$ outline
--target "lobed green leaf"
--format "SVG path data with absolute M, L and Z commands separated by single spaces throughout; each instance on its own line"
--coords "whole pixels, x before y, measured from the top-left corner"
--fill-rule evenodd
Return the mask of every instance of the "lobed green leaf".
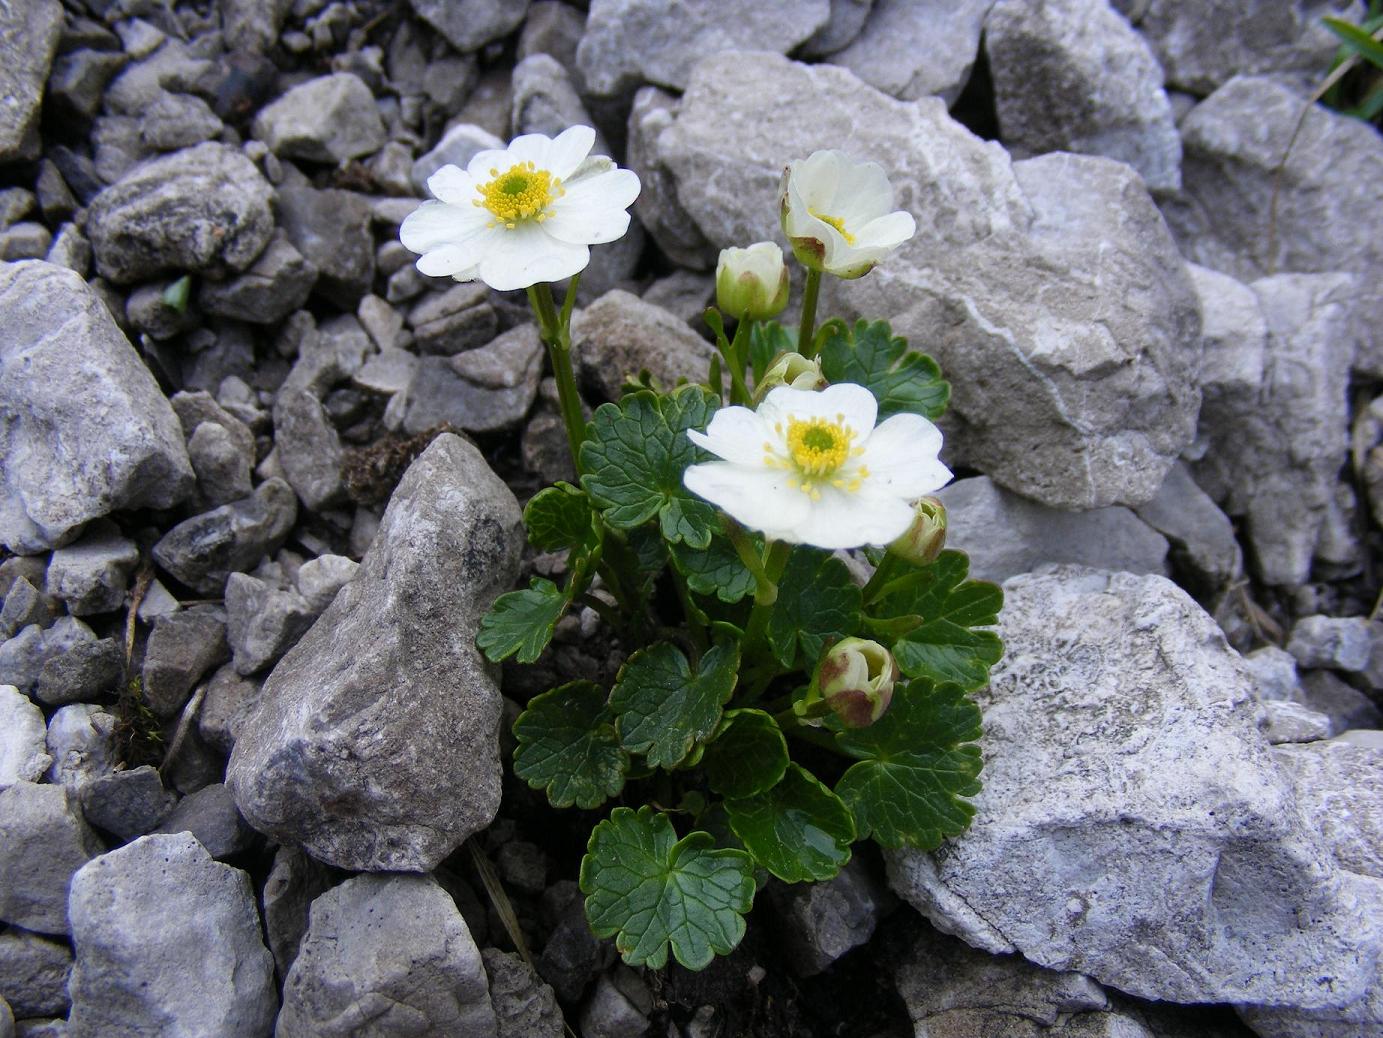
M 818 334 L 819 356 L 824 376 L 832 383 L 851 382 L 867 387 L 878 400 L 880 421 L 897 413 L 910 412 L 935 420 L 943 414 L 949 401 L 950 386 L 942 377 L 939 366 L 929 356 L 909 349 L 906 339 L 894 335 L 887 321 L 857 321 L 853 328 L 837 318 L 825 323 Z
M 680 649 L 668 642 L 659 642 L 630 656 L 621 669 L 610 699 L 624 748 L 644 755 L 649 765 L 656 767 L 672 767 L 682 762 L 697 743 L 706 739 L 714 730 L 736 685 L 740 648 L 734 643 L 714 646 L 703 655 L 695 671 Z
M 828 643 L 854 632 L 860 624 L 861 593 L 843 562 L 828 553 L 815 549 L 800 547 L 793 550 L 779 583 L 778 597 L 767 623 L 766 636 L 775 655 L 785 667 L 792 667 L 799 652 L 806 667 L 813 666 Z
M 553 689 L 532 699 L 513 725 L 517 745 L 514 755 L 514 773 L 535 789 L 544 789 L 554 807 L 594 808 L 622 790 L 630 756 L 620 745 L 604 688 L 588 681 L 577 681 Z
M 715 536 L 705 549 L 692 549 L 683 544 L 670 545 L 674 563 L 685 578 L 692 591 L 709 596 L 715 596 L 727 604 L 733 604 L 754 593 L 756 586 L 755 578 L 741 560 L 733 545 L 724 536 Z M 762 554 L 762 537 L 752 535 L 757 549 Z
M 530 542 L 541 551 L 556 551 L 564 549 L 591 551 L 599 542 L 599 530 L 591 504 L 586 494 L 578 488 L 566 482 L 559 482 L 542 490 L 530 500 L 524 510 L 524 520 Z
M 743 798 L 766 792 L 780 781 L 789 764 L 789 755 L 785 737 L 774 718 L 764 711 L 755 709 L 739 709 L 726 711 L 721 729 L 708 745 L 703 759 L 708 782 L 712 790 L 724 796 Z
M 763 793 L 740 799 L 726 799 L 729 824 L 758 864 L 788 883 L 830 879 L 851 859 L 850 845 L 857 835 L 851 811 L 840 798 L 805 769 L 795 763 L 788 766 L 781 781 Z
M 491 608 L 481 619 L 476 644 L 491 662 L 499 662 L 514 654 L 520 663 L 531 663 L 537 660 L 550 641 L 556 624 L 569 603 L 568 598 L 552 581 L 534 577 L 529 588 L 507 593 L 498 597 Z

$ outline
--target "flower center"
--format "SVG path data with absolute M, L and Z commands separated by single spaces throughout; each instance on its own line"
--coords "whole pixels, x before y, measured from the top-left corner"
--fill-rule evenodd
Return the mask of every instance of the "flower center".
M 565 194 L 561 181 L 546 170 L 537 169 L 531 160 L 516 164 L 503 173 L 493 167 L 490 171 L 492 179 L 478 188 L 481 197 L 472 203 L 489 211 L 496 217 L 489 226 L 501 226 L 513 231 L 519 222 L 532 218 L 540 222 L 547 218 L 546 207 Z
M 808 213 L 837 230 L 844 239 L 847 245 L 855 245 L 856 237 L 846 230 L 843 218 L 830 216 L 809 208 Z

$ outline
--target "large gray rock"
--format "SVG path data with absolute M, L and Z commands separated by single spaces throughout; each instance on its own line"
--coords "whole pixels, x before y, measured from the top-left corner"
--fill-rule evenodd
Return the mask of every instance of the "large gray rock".
M 46 750 L 46 726 L 42 711 L 26 696 L 21 694 L 14 685 L 0 685 L 0 786 L 23 782 L 37 782 L 53 762 Z
M 857 38 L 827 58 L 831 63 L 846 67 L 871 86 L 900 99 L 911 100 L 930 95 L 940 96 L 948 105 L 954 102 L 967 82 L 979 49 L 982 27 L 995 0 L 876 0 Z
M 98 272 L 116 284 L 131 284 L 170 271 L 222 275 L 247 269 L 267 244 L 275 226 L 269 203 L 274 191 L 252 162 L 239 151 L 221 143 L 209 142 L 139 165 L 102 192 L 91 203 L 87 227 Z
M 1166 216 L 1187 258 L 1247 281 L 1276 272 L 1353 272 L 1363 280 L 1355 291 L 1360 322 L 1373 330 L 1366 348 L 1356 360 L 1361 369 L 1383 375 L 1383 286 L 1376 272 L 1383 267 L 1383 219 L 1371 187 L 1383 180 L 1383 138 L 1367 123 L 1312 104 L 1274 78 L 1236 76 L 1182 119 L 1184 197 L 1165 208 Z
M 1151 44 L 1171 86 L 1204 96 L 1238 74 L 1289 73 L 1314 86 L 1323 76 L 1340 41 L 1320 24 L 1321 16 L 1341 14 L 1348 4 L 1339 0 L 1195 0 L 1114 0 L 1114 5 L 1131 18 Z
M 385 129 L 369 87 L 357 76 L 348 72 L 339 72 L 302 83 L 259 111 L 251 131 L 277 155 L 317 162 L 336 164 L 371 154 L 382 146 L 386 139 Z
M 38 157 L 37 125 L 44 88 L 63 28 L 63 10 L 59 0 L 27 0 L 22 4 L 6 4 L 0 7 L 0 164 Z
M 248 570 L 266 555 L 278 549 L 289 534 L 297 518 L 297 496 L 284 480 L 274 477 L 261 484 L 252 496 L 192 517 L 172 528 L 153 548 L 153 557 L 168 573 L 197 590 L 207 594 L 220 595 L 230 572 Z
M 1210 349 L 1195 468 L 1196 481 L 1232 516 L 1242 516 L 1260 577 L 1270 584 L 1298 584 L 1306 580 L 1339 505 L 1335 489 L 1348 444 L 1347 384 L 1359 333 L 1350 309 L 1356 282 L 1351 276 L 1286 274 L 1258 280 L 1247 288 L 1222 275 L 1196 269 L 1194 278 L 1213 338 Z
M 968 552 L 971 578 L 1001 582 L 1018 574 L 1031 572 L 1046 563 L 1071 563 L 1142 574 L 1167 575 L 1168 541 L 1125 507 L 1115 505 L 1084 512 L 1068 512 L 1049 508 L 1002 489 L 987 477 L 979 476 L 954 482 L 937 493 L 948 512 L 947 545 Z
M 674 315 L 623 290 L 612 290 L 575 314 L 572 321 L 572 350 L 582 380 L 604 400 L 619 400 L 622 385 L 646 369 L 659 385 L 670 389 L 680 378 L 704 382 L 715 349 Z
M 71 909 L 75 960 L 70 987 L 72 1006 L 68 1031 L 70 1038 L 113 1038 L 155 1036 L 202 1036 L 222 1038 L 266 1038 L 271 1033 L 278 1001 L 274 986 L 272 958 L 263 941 L 249 877 L 240 870 L 215 861 L 190 833 L 147 836 L 89 862 L 72 880 Z
M 985 44 L 989 58 L 1001 139 L 1017 158 L 1057 151 L 1101 155 L 1128 163 L 1140 172 L 1150 189 L 1173 190 L 1180 187 L 1181 142 L 1162 82 L 1162 72 L 1144 40 L 1103 0 L 998 0 L 985 23 Z
M 0 469 L 0 540 L 13 551 L 32 552 L 61 544 L 81 524 L 120 508 L 170 508 L 192 492 L 193 475 L 177 420 L 156 382 L 114 322 L 103 301 L 73 271 L 38 261 L 0 265 Z
M 447 1035 L 456 1038 L 494 1038 L 497 1029 L 481 955 L 453 899 L 430 875 L 355 876 L 314 900 L 308 929 L 284 985 L 284 1002 L 275 1033 L 278 1038 L 392 1038 L 399 1035 Z
M 1383 910 L 1383 746 L 1363 746 L 1336 741 L 1277 747 L 1273 753 L 1285 773 L 1292 777 L 1303 813 L 1316 820 L 1334 862 L 1369 894 L 1375 920 Z M 1241 1014 L 1262 1038 L 1358 1038 L 1383 1034 L 1383 957 L 1379 957 L 1371 984 L 1362 998 L 1337 1008 L 1310 1010 L 1268 1007 L 1240 1007 Z
M 1209 616 L 1165 578 L 1059 567 L 1008 581 L 1000 631 L 1007 648 L 988 689 L 975 694 L 985 710 L 983 791 L 974 800 L 977 813 L 971 830 L 933 855 L 908 850 L 889 855 L 892 885 L 942 929 L 992 953 L 1015 951 L 1049 969 L 1077 971 L 1141 997 L 1181 1002 L 1231 1002 L 1304 1008 L 1339 1007 L 1360 998 L 1371 980 L 1382 937 L 1376 898 L 1335 864 L 1255 725 L 1251 680 Z
M 432 26 L 457 50 L 465 53 L 479 49 L 489 42 L 502 38 L 514 30 L 523 21 L 529 6 L 529 0 L 408 0 L 417 15 Z
M 918 233 L 866 277 L 825 287 L 823 311 L 890 319 L 895 331 L 936 356 L 954 388 L 948 441 L 952 461 L 978 467 L 1000 484 L 1054 507 L 1083 508 L 1140 503 L 1154 496 L 1174 458 L 1191 442 L 1200 396 L 1194 380 L 1201 349 L 1199 311 L 1183 260 L 1139 176 L 1121 162 L 1059 153 L 1014 164 L 997 144 L 983 144 L 950 118 L 936 98 L 903 103 L 874 92 L 841 68 L 799 65 L 769 54 L 711 57 L 698 65 L 675 117 L 630 122 L 646 138 L 631 142 L 631 152 L 653 157 L 651 177 L 670 176 L 678 204 L 714 249 L 767 238 L 784 242 L 778 223 L 777 189 L 784 164 L 827 146 L 882 163 L 896 189 L 898 204 L 917 218 Z M 766 109 L 776 114 L 769 122 L 749 116 Z
M 301 845 L 321 861 L 356 870 L 428 870 L 494 817 L 499 799 L 498 727 L 502 708 L 494 673 L 474 645 L 477 623 L 496 595 L 513 584 L 522 537 L 518 504 L 473 447 L 451 434 L 436 438 L 400 481 L 356 578 L 341 590 L 325 613 L 271 673 L 255 711 L 238 731 L 226 778 L 242 812 L 255 827 L 282 841 Z
M 687 86 L 693 66 L 706 54 L 730 54 L 748 50 L 787 53 L 827 23 L 830 13 L 829 0 L 801 0 L 795 3 L 772 2 L 746 5 L 733 0 L 707 0 L 691 6 L 671 0 L 593 0 L 575 59 L 590 94 L 607 97 L 630 93 L 644 82 L 681 90 Z
M 83 819 L 75 799 L 64 786 L 20 782 L 0 789 L 0 921 L 40 933 L 63 934 L 71 932 L 68 920 L 68 888 L 75 872 L 104 849 L 99 838 Z

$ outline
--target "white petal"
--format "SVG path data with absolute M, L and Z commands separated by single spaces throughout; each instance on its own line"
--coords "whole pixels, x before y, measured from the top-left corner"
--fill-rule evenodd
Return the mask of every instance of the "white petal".
M 683 482 L 688 489 L 719 507 L 745 526 L 761 531 L 776 539 L 783 539 L 781 535 L 805 520 L 811 503 L 807 495 L 789 486 L 790 475 L 785 470 L 746 466 L 720 461 L 689 466 L 684 473 Z
M 857 459 L 857 465 L 868 470 L 863 491 L 868 494 L 883 494 L 911 501 L 937 490 L 951 480 L 951 472 L 936 458 L 942 446 L 942 435 L 935 425 L 920 415 L 905 413 L 891 417 L 879 425 L 864 444 L 864 453 Z
M 424 253 L 445 245 L 463 244 L 484 231 L 490 218 L 488 211 L 469 205 L 457 206 L 435 201 L 426 201 L 406 217 L 400 227 L 400 240 L 405 247 L 416 253 Z
M 486 252 L 479 262 L 479 276 L 487 285 L 499 291 L 523 289 L 538 283 L 564 280 L 584 269 L 589 262 L 589 249 L 585 246 L 561 242 L 547 235 L 537 223 L 520 223 L 514 230 L 500 229 L 487 242 Z
M 793 180 L 805 205 L 834 216 L 829 207 L 835 201 L 842 174 L 842 168 L 847 159 L 841 152 L 830 149 L 815 151 L 795 168 Z
M 532 162 L 537 169 L 548 169 L 552 139 L 543 134 L 531 133 L 519 136 L 510 141 L 507 150 L 511 160 L 511 164 L 519 162 Z
M 444 245 L 424 253 L 417 261 L 416 266 L 420 273 L 434 277 L 454 277 L 474 270 L 476 266 L 474 255 L 468 249 L 454 245 Z
M 801 522 L 793 526 L 790 539 L 826 549 L 837 549 L 858 547 L 867 544 L 886 545 L 905 532 L 912 521 L 913 511 L 910 505 L 900 499 L 856 493 L 852 494 L 832 487 L 822 487 L 820 498 L 812 501 L 809 515 Z
M 765 453 L 764 443 L 770 441 L 772 434 L 759 415 L 745 407 L 733 406 L 717 409 L 704 433 L 688 429 L 687 434 L 694 443 L 727 461 L 748 466 L 762 466 Z
M 548 207 L 543 229 L 557 239 L 575 244 L 601 244 L 617 240 L 627 231 L 630 219 L 626 209 L 638 194 L 639 182 L 636 174 L 629 170 L 617 169 L 571 185 L 564 196 Z
M 476 180 L 477 184 L 486 184 L 497 175 L 507 172 L 518 160 L 509 150 L 487 149 L 476 153 L 467 165 L 466 172 Z
M 882 167 L 873 161 L 855 163 L 847 160 L 842 167 L 835 205 L 837 209 L 829 214 L 843 219 L 851 232 L 857 234 L 857 229 L 872 220 L 893 210 L 893 189 Z
M 434 196 L 443 202 L 460 207 L 474 207 L 472 203 L 478 199 L 477 187 L 474 177 L 454 165 L 444 165 L 427 180 L 427 187 Z
M 570 178 L 590 152 L 595 142 L 595 130 L 587 126 L 577 125 L 563 130 L 552 142 L 548 156 L 549 165 L 545 168 L 556 177 L 565 181 Z
M 873 429 L 877 414 L 877 402 L 868 389 L 852 383 L 838 383 L 819 392 L 783 386 L 770 391 L 757 412 L 767 428 L 776 429 L 781 424 L 785 429 L 788 418 L 803 420 L 823 418 L 831 422 L 842 421 L 853 430 L 860 443 Z
M 911 213 L 899 210 L 888 213 L 872 220 L 854 232 L 856 237 L 856 247 L 863 249 L 879 248 L 891 249 L 910 239 L 916 231 L 916 223 Z

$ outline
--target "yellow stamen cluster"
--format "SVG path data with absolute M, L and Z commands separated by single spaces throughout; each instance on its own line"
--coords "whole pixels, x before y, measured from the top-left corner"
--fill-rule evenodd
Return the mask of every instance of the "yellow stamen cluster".
M 830 216 L 809 208 L 808 212 L 813 216 L 832 227 L 839 232 L 847 244 L 853 246 L 857 239 L 845 227 L 843 218 Z
M 822 418 L 798 419 L 789 417 L 785 438 L 790 464 L 799 478 L 790 482 L 791 488 L 800 490 L 816 500 L 821 498 L 820 484 L 825 483 L 852 493 L 858 491 L 869 472 L 862 465 L 847 478 L 834 476 L 848 460 L 863 454 L 863 448 L 854 446 L 855 433 L 844 421 L 844 415 L 837 415 L 835 422 Z M 765 442 L 765 462 L 771 467 L 784 464 L 777 455 L 772 444 Z M 774 428 L 781 436 L 784 432 L 780 422 Z
M 547 217 L 546 207 L 565 193 L 560 180 L 547 171 L 538 169 L 531 160 L 516 164 L 502 174 L 496 167 L 490 170 L 492 179 L 478 188 L 481 197 L 472 204 L 488 209 L 496 217 L 489 226 L 501 226 L 513 231 L 519 222 L 531 218 L 541 222 Z

